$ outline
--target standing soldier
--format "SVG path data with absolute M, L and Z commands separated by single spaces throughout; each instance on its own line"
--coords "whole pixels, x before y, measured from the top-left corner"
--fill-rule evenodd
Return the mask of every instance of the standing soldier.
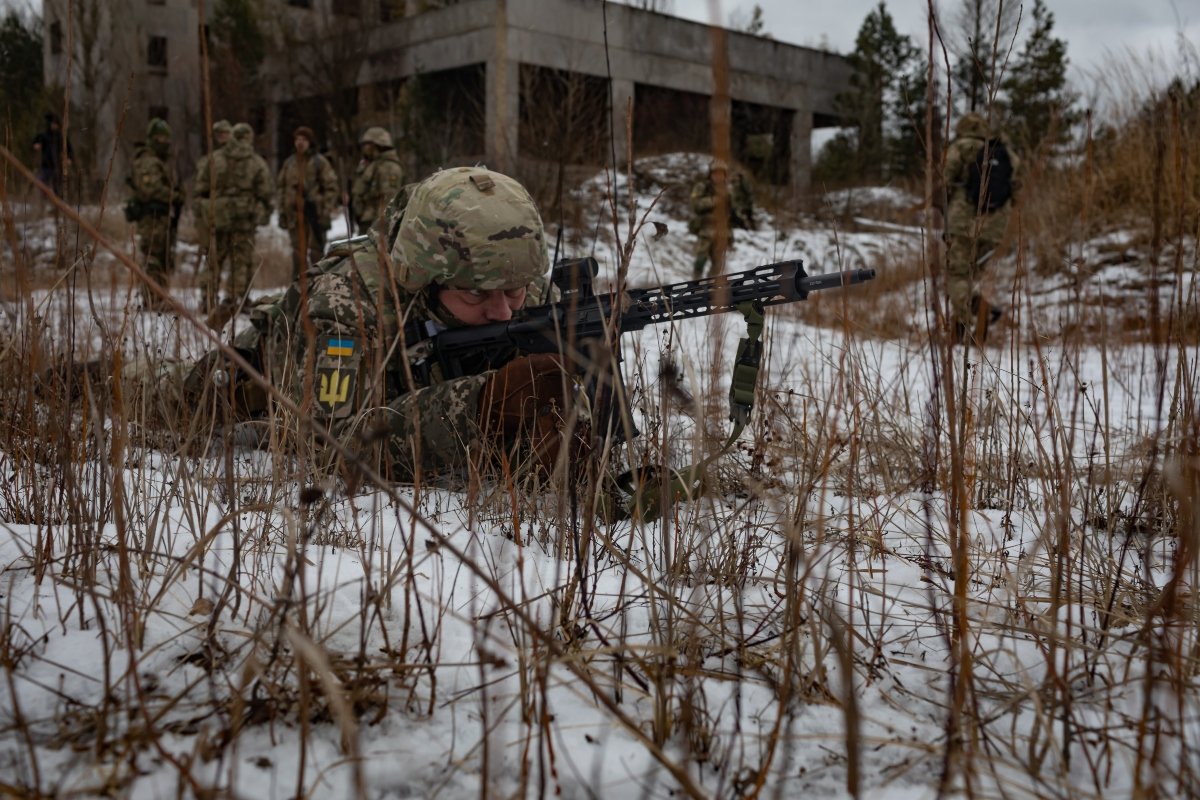
M 984 341 L 989 324 L 1001 316 L 978 291 L 978 280 L 1001 241 L 1009 220 L 1013 197 L 1019 186 L 1019 162 L 1003 136 L 990 137 L 987 122 L 980 114 L 972 112 L 963 116 L 956 125 L 955 134 L 946 154 L 945 178 L 948 194 L 945 218 L 946 286 L 954 341 Z
M 44 130 L 35 137 L 33 147 L 38 159 L 39 167 L 37 173 L 38 179 L 52 188 L 56 196 L 62 197 L 65 176 L 69 170 L 73 156 L 73 151 L 69 141 L 65 139 L 58 116 L 52 112 L 47 112 L 44 117 L 46 125 Z
M 292 249 L 293 281 L 297 281 L 309 262 L 315 263 L 323 257 L 327 231 L 330 226 L 332 213 L 340 198 L 337 176 L 328 159 L 315 150 L 315 133 L 307 126 L 299 126 L 294 133 L 295 153 L 285 161 L 278 177 L 277 205 L 279 212 L 279 224 L 288 231 Z
M 215 313 L 223 282 L 225 294 L 221 306 L 235 310 L 246 298 L 254 274 L 254 237 L 256 228 L 269 222 L 274 191 L 267 164 L 253 149 L 253 129 L 247 123 L 238 123 L 233 127 L 231 141 L 213 155 L 211 168 L 197 175 L 196 191 L 198 197 L 205 198 L 212 194 L 214 245 L 200 277 L 206 309 Z M 226 279 L 222 281 L 226 260 L 229 264 Z
M 201 264 L 205 263 L 212 241 L 213 232 L 209 220 L 212 210 L 213 198 L 207 193 L 202 197 L 197 189 L 194 194 L 193 212 Z M 212 126 L 212 137 L 213 153 L 217 152 L 227 144 L 232 134 L 232 124 L 227 120 L 219 120 Z M 205 182 L 209 181 L 210 160 L 209 155 L 204 155 L 197 161 L 195 171 L 197 188 L 202 180 L 199 176 L 203 173 Z
M 181 201 L 175 171 L 170 159 L 171 153 L 172 132 L 168 124 L 160 118 L 154 118 L 149 123 L 145 141 L 136 151 L 131 174 L 128 181 L 133 193 L 125 208 L 126 219 L 137 224 L 137 237 L 147 275 L 159 284 L 166 286 L 174 269 L 174 232 Z M 147 284 L 142 288 L 143 308 L 160 308 L 164 306 L 163 300 L 153 295 Z
M 359 234 L 366 234 L 374 222 L 403 183 L 403 170 L 393 146 L 393 141 L 389 132 L 382 127 L 370 127 L 361 135 L 360 142 L 362 157 L 357 167 L 351 194 L 351 207 Z
M 687 229 L 697 237 L 693 262 L 693 277 L 698 278 L 703 276 L 708 265 L 716 263 L 714 248 L 714 214 L 716 206 L 716 187 L 727 180 L 728 171 L 724 161 L 715 158 L 710 164 L 705 175 L 694 183 L 690 198 L 692 215 Z M 727 230 L 734 228 L 754 229 L 756 225 L 754 218 L 753 195 L 750 183 L 744 173 L 739 171 L 731 184 L 726 182 L 729 226 Z M 726 249 L 733 246 L 732 234 L 726 240 Z

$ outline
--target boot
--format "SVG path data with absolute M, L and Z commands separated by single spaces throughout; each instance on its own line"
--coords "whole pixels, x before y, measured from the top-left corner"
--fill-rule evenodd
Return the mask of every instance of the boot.
M 971 309 L 974 319 L 973 341 L 981 345 L 986 342 L 990 327 L 1003 316 L 1003 309 L 995 305 L 980 295 L 974 295 L 971 302 Z

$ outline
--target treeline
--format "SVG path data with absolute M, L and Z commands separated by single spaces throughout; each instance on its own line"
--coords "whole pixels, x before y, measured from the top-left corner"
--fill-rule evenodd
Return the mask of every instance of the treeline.
M 854 69 L 850 90 L 837 97 L 837 108 L 846 129 L 825 145 L 813 171 L 819 185 L 844 185 L 914 180 L 923 175 L 928 154 L 939 160 L 947 117 L 973 110 L 985 114 L 995 127 L 1004 129 L 1015 146 L 1026 154 L 1067 144 L 1081 115 L 1067 79 L 1067 44 L 1054 34 L 1054 17 L 1043 0 L 1034 0 L 1028 20 L 1020 19 L 1021 6 L 996 0 L 962 0 L 956 14 L 940 21 L 930 70 L 929 52 L 920 49 L 910 36 L 899 33 L 884 1 L 870 11 L 861 26 L 851 58 Z

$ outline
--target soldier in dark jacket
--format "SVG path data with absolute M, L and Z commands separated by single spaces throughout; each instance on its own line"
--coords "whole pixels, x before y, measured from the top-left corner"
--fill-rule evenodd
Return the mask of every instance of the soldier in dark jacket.
M 1020 186 L 1020 162 L 1004 136 L 989 136 L 987 121 L 979 114 L 972 112 L 964 115 L 956 125 L 955 136 L 947 150 L 944 175 L 948 193 L 944 229 L 946 252 L 946 286 L 953 337 L 958 341 L 973 339 L 981 341 L 986 335 L 987 326 L 998 316 L 990 302 L 979 292 L 978 283 L 999 245 L 1008 225 L 1014 197 Z M 999 164 L 1001 148 L 1006 165 Z
M 73 153 L 70 143 L 66 141 L 57 115 L 48 111 L 45 115 L 45 129 L 36 136 L 33 143 L 33 148 L 38 158 L 37 176 L 39 180 L 51 187 L 56 195 L 62 196 L 65 176 L 71 164 Z

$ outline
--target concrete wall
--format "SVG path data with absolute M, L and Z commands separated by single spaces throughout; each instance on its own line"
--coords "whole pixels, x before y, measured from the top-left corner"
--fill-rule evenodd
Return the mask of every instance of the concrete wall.
M 165 0 L 161 4 L 135 0 L 44 0 L 42 10 L 46 35 L 44 39 L 44 77 L 48 85 L 66 86 L 68 54 L 74 66 L 70 79 L 72 102 L 79 112 L 69 121 L 71 141 L 77 153 L 91 160 L 90 175 L 84 176 L 89 194 L 94 194 L 112 162 L 111 191 L 122 194 L 135 143 L 143 139 L 152 108 L 163 107 L 174 133 L 179 168 L 187 171 L 202 147 L 198 119 L 200 100 L 199 18 L 195 0 Z M 153 70 L 147 67 L 149 37 L 160 36 L 167 38 L 167 70 Z M 55 24 L 61 25 L 63 53 L 52 54 L 49 30 Z M 74 20 L 68 19 L 68 6 L 74 10 Z M 69 24 L 72 41 L 68 42 Z
M 711 96 L 713 92 L 713 35 L 710 26 L 599 0 L 464 0 L 440 9 L 420 12 L 388 24 L 365 24 L 360 45 L 365 55 L 355 83 L 361 87 L 474 64 L 486 64 L 486 160 L 497 169 L 513 170 L 519 150 L 519 67 L 525 64 L 610 78 L 618 131 L 624 131 L 626 107 L 640 84 Z M 845 57 L 740 33 L 726 32 L 730 100 L 794 111 L 790 141 L 792 182 L 798 190 L 808 188 L 810 140 L 814 119 L 833 116 L 833 97 L 848 86 L 851 69 Z M 277 103 L 304 96 L 307 90 L 282 76 L 272 83 L 272 99 Z M 626 159 L 624 135 L 616 136 L 618 160 Z

